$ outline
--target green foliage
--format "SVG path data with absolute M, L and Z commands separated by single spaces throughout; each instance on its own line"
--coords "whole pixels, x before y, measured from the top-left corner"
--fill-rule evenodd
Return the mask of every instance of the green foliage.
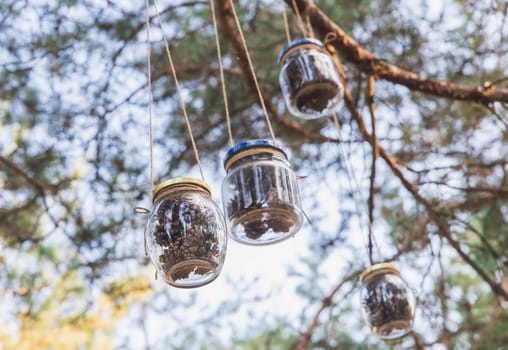
M 43 214 L 43 208 L 33 199 L 29 199 L 25 201 L 14 203 L 12 207 L 4 209 L 0 209 L 0 216 L 2 220 L 0 223 L 0 232 L 6 245 L 16 247 L 27 240 L 36 240 L 41 237 L 40 223 L 40 219 Z
M 246 350 L 271 349 L 276 350 L 282 350 L 290 348 L 296 339 L 295 334 L 289 334 L 278 327 L 272 330 L 268 330 L 264 331 L 257 335 L 250 338 L 234 341 L 232 348 L 234 349 L 238 348 Z
M 309 254 L 295 259 L 283 282 L 293 286 L 299 305 L 287 305 L 300 316 L 276 315 L 270 320 L 261 310 L 269 287 L 244 276 L 225 282 L 234 297 L 214 291 L 212 301 L 196 302 L 214 287 L 195 294 L 164 289 L 146 277 L 153 272 L 143 254 L 143 218 L 132 215 L 133 206 L 150 206 L 145 27 L 145 3 L 81 1 L 77 0 L 23 2 L 8 0 L 0 2 L 0 265 L 1 306 L 5 311 L 0 320 L 0 342 L 4 349 L 140 348 L 133 340 L 146 330 L 145 346 L 156 349 L 289 349 L 310 323 L 324 299 L 345 276 L 364 268 L 366 230 L 364 201 L 369 195 L 372 151 L 344 106 L 338 112 L 348 161 L 336 143 L 314 139 L 301 131 L 336 138 L 337 130 L 326 120 L 300 121 L 286 113 L 278 84 L 277 54 L 286 42 L 281 3 L 266 1 L 235 1 L 263 93 L 280 115 L 272 119 L 277 139 L 283 143 L 293 165 L 306 179 L 301 181 L 302 199 L 311 222 L 301 234 L 312 242 Z M 508 285 L 508 242 L 506 105 L 455 101 L 413 91 L 401 85 L 379 79 L 374 82 L 378 141 L 416 192 L 437 209 L 443 222 L 470 260 L 503 288 Z M 427 345 L 452 349 L 501 349 L 508 341 L 506 304 L 441 235 L 426 207 L 415 200 L 386 162 L 378 156 L 374 192 L 375 259 L 394 257 L 418 295 L 421 306 L 415 327 Z M 442 4 L 442 8 L 432 2 L 409 3 L 389 0 L 322 0 L 315 3 L 358 42 L 384 60 L 423 76 L 481 88 L 507 88 L 507 56 L 506 12 L 501 2 L 453 1 Z M 170 1 L 159 5 L 208 181 L 217 186 L 223 176 L 222 157 L 229 146 L 210 10 L 205 1 Z M 155 180 L 197 174 L 196 164 L 153 7 L 150 7 Z M 318 321 L 308 349 L 415 349 L 412 337 L 387 345 L 369 336 L 356 305 L 358 281 L 350 281 L 335 294 Z M 241 70 L 232 44 L 220 33 L 234 140 L 268 137 L 264 115 Z M 341 57 L 352 96 L 370 131 L 365 73 Z M 288 12 L 291 38 L 300 37 L 296 16 Z M 233 262 L 239 270 L 249 262 Z M 352 197 L 350 182 L 356 188 L 357 198 Z

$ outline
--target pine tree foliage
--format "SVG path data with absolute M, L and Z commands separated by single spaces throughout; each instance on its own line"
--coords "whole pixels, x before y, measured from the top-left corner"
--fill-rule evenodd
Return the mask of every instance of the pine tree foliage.
M 132 214 L 135 206 L 151 206 L 149 159 L 145 2 L 75 0 L 57 1 L 27 1 L 5 0 L 0 2 L 0 303 L 0 349 L 136 348 L 179 349 L 504 349 L 508 343 L 508 111 L 508 5 L 502 1 L 293 0 L 281 1 L 213 0 L 217 16 L 234 141 L 270 137 L 231 13 L 232 2 L 237 11 L 277 139 L 284 145 L 297 172 L 308 177 L 300 181 L 304 207 L 310 219 L 301 235 L 308 237 L 309 249 L 284 275 L 301 304 L 287 307 L 299 316 L 265 305 L 281 291 L 260 288 L 259 280 L 225 274 L 232 298 L 214 294 L 204 309 L 198 292 L 178 294 L 152 278 L 153 270 L 143 252 L 144 217 Z M 209 1 L 177 0 L 158 3 L 207 179 L 218 187 L 223 176 L 222 158 L 229 144 Z M 344 70 L 345 100 L 338 112 L 344 154 L 332 121 L 326 119 L 301 121 L 287 113 L 279 88 L 277 54 L 287 42 L 282 12 L 288 15 L 290 38 L 301 37 L 301 26 L 335 51 Z M 369 213 L 376 240 L 374 260 L 394 260 L 419 298 L 415 331 L 398 342 L 385 343 L 374 338 L 362 322 L 357 302 L 358 275 L 366 265 L 365 240 Z M 149 10 L 153 104 L 154 181 L 199 174 L 169 66 L 154 5 L 150 2 Z M 367 92 L 373 78 L 373 99 Z

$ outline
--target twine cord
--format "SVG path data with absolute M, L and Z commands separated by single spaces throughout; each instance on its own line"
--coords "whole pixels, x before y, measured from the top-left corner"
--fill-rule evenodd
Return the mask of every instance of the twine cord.
M 338 135 L 339 147 L 343 157 L 349 184 L 355 205 L 356 210 L 358 214 L 362 231 L 365 231 L 361 217 L 363 216 L 361 208 L 363 201 L 358 198 L 360 191 L 360 184 L 358 183 L 358 179 L 354 174 L 352 165 L 346 153 L 342 138 L 340 124 L 336 113 L 334 111 L 332 118 Z M 372 267 L 373 263 L 373 255 L 374 237 L 372 224 L 373 220 L 373 209 L 372 211 L 373 204 L 370 203 L 373 198 L 369 198 L 369 202 L 365 209 L 367 213 L 368 237 L 367 250 L 369 263 Z M 337 56 L 329 50 L 329 54 L 331 55 L 337 70 L 341 71 L 342 69 L 340 62 Z M 314 38 L 314 32 L 309 17 L 307 16 L 308 35 L 312 38 Z M 374 145 L 373 154 L 373 171 L 372 176 L 375 176 L 375 161 L 377 154 L 377 150 Z M 298 19 L 303 23 L 301 15 L 295 1 L 293 0 L 293 4 Z M 335 33 L 328 33 L 325 37 L 325 41 L 327 44 L 334 39 L 333 34 Z M 373 121 L 373 137 L 375 138 L 375 121 Z M 373 77 L 372 75 L 369 81 L 369 87 L 373 82 Z M 373 117 L 372 105 L 370 103 L 371 114 Z M 371 186 L 374 184 L 371 180 Z M 372 194 L 372 188 L 370 190 Z
M 339 149 L 342 155 L 350 189 L 353 199 L 355 206 L 356 211 L 359 218 L 359 222 L 361 231 L 364 232 L 366 231 L 362 220 L 362 216 L 363 210 L 361 210 L 362 205 L 363 201 L 359 198 L 360 186 L 357 178 L 354 173 L 352 165 L 348 156 L 345 149 L 342 136 L 341 127 L 336 113 L 333 113 L 332 118 L 333 123 L 337 132 L 338 142 Z M 369 241 L 367 249 L 369 260 L 369 264 L 373 265 L 372 255 L 372 251 L 370 247 L 371 231 L 371 226 L 369 221 L 368 235 Z
M 266 107 L 262 93 L 257 79 L 252 61 L 247 46 L 246 40 L 237 14 L 234 5 L 233 0 L 229 0 L 231 7 L 233 16 L 240 35 L 241 42 L 245 51 L 247 59 L 252 76 L 257 92 L 259 100 L 265 116 L 267 124 L 273 142 L 275 145 L 275 135 L 273 130 L 268 112 Z
M 209 0 L 212 16 L 212 21 L 215 34 L 215 38 L 217 51 L 217 55 L 219 66 L 222 93 L 224 101 L 227 128 L 230 146 L 234 145 L 229 108 L 226 87 L 224 73 L 224 68 L 222 63 L 222 59 L 220 42 L 219 38 L 217 22 L 215 9 L 214 5 L 213 0 Z
M 306 19 L 308 30 L 308 34 L 310 38 L 315 38 L 314 30 L 313 29 L 312 25 L 310 21 L 310 19 L 307 15 Z
M 357 177 L 354 176 L 352 167 L 349 163 L 349 158 L 346 157 L 345 150 L 342 144 L 340 126 L 335 112 L 333 116 L 339 136 L 339 141 L 345 162 L 346 166 L 351 168 L 348 170 L 348 177 L 350 177 L 354 180 L 357 190 L 358 191 L 353 191 L 352 182 L 350 183 L 356 207 L 359 217 L 361 217 L 363 212 L 367 213 L 368 235 L 367 252 L 370 265 L 373 265 L 373 250 L 374 246 L 377 246 L 373 232 L 371 213 L 367 202 L 359 201 L 364 204 L 365 211 L 359 209 L 361 207 L 358 203 L 359 199 L 356 198 L 355 193 L 359 193 L 360 187 Z M 331 42 L 335 36 L 333 33 L 328 33 L 325 38 L 325 42 L 327 42 L 326 47 L 332 58 L 338 72 L 345 80 L 344 71 L 340 62 L 338 55 L 337 55 Z M 376 155 L 377 151 L 374 147 L 374 158 Z M 362 226 L 362 231 L 364 231 L 361 219 L 360 223 Z M 347 89 L 345 85 L 344 90 Z
M 158 9 L 157 0 L 153 0 L 154 5 L 158 19 L 165 47 L 166 52 L 168 59 L 171 71 L 175 84 L 180 103 L 180 106 L 184 116 L 190 139 L 194 153 L 197 164 L 200 172 L 201 178 L 204 182 L 204 175 L 200 160 L 199 153 L 197 148 L 189 118 L 186 109 L 182 91 L 181 90 L 176 73 L 176 71 L 170 49 L 168 40 L 165 34 L 161 17 Z
M 149 0 L 145 0 L 146 12 L 146 35 L 147 57 L 147 74 L 148 96 L 148 103 L 149 125 L 149 172 L 151 188 L 152 192 L 155 186 L 154 183 L 153 156 L 153 140 L 152 109 L 153 101 L 152 90 L 151 67 L 151 54 L 150 31 L 149 2 Z
M 283 17 L 284 27 L 287 40 L 287 43 L 290 44 L 291 42 L 291 35 L 290 33 L 288 19 L 285 7 L 283 7 L 282 13 Z M 284 6 L 284 1 L 283 4 Z M 280 0 L 282 1 L 284 0 Z
M 306 30 L 305 29 L 304 22 L 301 15 L 300 11 L 297 5 L 295 0 L 292 0 L 292 5 L 294 9 L 297 19 L 297 24 L 299 29 L 304 37 L 307 36 Z

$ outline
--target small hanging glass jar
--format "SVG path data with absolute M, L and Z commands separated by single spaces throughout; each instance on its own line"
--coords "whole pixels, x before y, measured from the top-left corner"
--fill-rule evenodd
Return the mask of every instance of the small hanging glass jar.
M 389 263 L 379 263 L 371 266 L 363 272 L 360 279 L 362 283 L 361 297 L 362 311 L 367 324 L 375 335 L 382 339 L 388 340 L 402 337 L 411 331 L 413 323 L 415 307 L 415 298 L 413 292 L 404 282 L 400 277 L 400 271 Z
M 222 186 L 222 192 L 224 208 L 230 227 L 232 238 L 242 243 L 254 245 L 264 245 L 279 242 L 295 234 L 300 228 L 302 224 L 302 213 L 296 176 L 292 170 L 284 152 L 267 140 L 253 140 L 241 142 L 227 151 L 224 166 L 227 173 Z
M 288 109 L 293 115 L 305 119 L 314 119 L 331 115 L 343 97 L 343 89 L 338 72 L 332 58 L 323 45 L 318 39 L 302 38 L 294 41 L 284 47 L 278 57 L 278 63 L 282 65 L 279 77 L 280 86 Z
M 219 275 L 224 262 L 227 243 L 227 227 L 220 209 L 211 199 L 211 192 L 207 184 L 200 180 L 192 178 L 174 178 L 166 181 L 157 186 L 153 192 L 153 207 L 150 213 L 145 232 L 146 248 L 159 276 L 168 284 L 176 287 L 187 288 L 199 287 L 211 282 Z

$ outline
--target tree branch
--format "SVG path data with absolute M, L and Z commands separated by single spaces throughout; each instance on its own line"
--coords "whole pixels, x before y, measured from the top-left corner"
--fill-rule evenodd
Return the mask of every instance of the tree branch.
M 369 230 L 368 243 L 369 259 L 371 264 L 373 264 L 373 258 L 372 254 L 373 246 L 373 234 L 372 229 L 374 217 L 374 203 L 375 189 L 376 167 L 376 162 L 378 154 L 378 143 L 376 133 L 376 119 L 375 114 L 374 91 L 374 76 L 370 75 L 368 78 L 367 101 L 369 108 L 371 120 L 371 133 L 372 155 L 370 181 L 368 203 L 368 221 Z
M 322 40 L 333 45 L 347 61 L 353 64 L 361 71 L 367 74 L 373 74 L 378 78 L 405 86 L 411 90 L 430 94 L 441 97 L 459 100 L 473 101 L 487 105 L 495 101 L 508 102 L 508 89 L 498 89 L 492 84 L 486 83 L 480 86 L 466 86 L 435 79 L 427 79 L 415 73 L 400 68 L 378 57 L 367 50 L 346 33 L 340 26 L 335 23 L 320 9 L 316 6 L 313 0 L 294 0 L 303 17 L 308 17 L 315 32 Z M 292 8 L 292 0 L 284 0 Z
M 25 170 L 20 167 L 15 163 L 9 159 L 3 156 L 0 156 L 0 163 L 2 163 L 17 173 L 25 179 L 36 191 L 40 195 L 45 211 L 55 227 L 59 227 L 59 222 L 53 215 L 50 210 L 49 204 L 47 203 L 46 196 L 47 192 L 52 193 L 51 189 L 49 189 L 41 182 L 37 179 L 28 174 Z
M 332 305 L 334 296 L 340 289 L 344 284 L 359 276 L 361 272 L 355 272 L 345 277 L 341 282 L 340 281 L 337 285 L 326 297 L 322 299 L 320 308 L 316 313 L 312 321 L 303 334 L 299 336 L 297 340 L 290 349 L 295 350 L 301 350 L 305 349 L 311 338 L 312 334 L 317 326 L 319 318 L 322 312 L 326 309 Z
M 441 211 L 418 192 L 418 188 L 410 182 L 404 175 L 400 169 L 397 160 L 390 155 L 381 145 L 377 145 L 377 149 L 381 158 L 383 158 L 393 173 L 401 182 L 408 192 L 414 197 L 416 201 L 424 206 L 433 220 L 438 226 L 440 235 L 445 238 L 452 247 L 465 262 L 471 266 L 486 283 L 490 286 L 494 293 L 508 300 L 508 293 L 487 274 L 480 265 L 466 254 L 459 243 L 452 236 L 447 224 L 444 219 L 446 214 Z M 344 72 L 339 63 L 337 65 L 344 89 L 344 96 L 345 104 L 352 115 L 353 120 L 357 123 L 362 138 L 374 147 L 376 141 L 373 141 L 371 136 L 367 131 L 365 123 L 359 111 L 355 108 L 354 101 L 348 86 Z M 334 49 L 330 44 L 326 46 L 331 51 L 337 61 L 337 58 L 333 51 Z
M 15 163 L 9 159 L 3 156 L 0 156 L 0 162 L 20 175 L 41 195 L 44 196 L 46 192 L 46 186 L 41 182 L 35 178 L 29 175 L 25 170 L 20 167 Z
M 251 91 L 257 98 L 257 93 L 256 84 L 253 76 L 251 73 L 247 58 L 247 54 L 240 40 L 240 36 L 231 11 L 231 4 L 230 0 L 217 0 L 216 3 L 218 7 L 217 13 L 219 14 L 222 32 L 225 38 L 230 41 L 235 51 L 241 69 Z M 276 108 L 273 104 L 270 97 L 263 92 L 263 99 L 267 110 L 270 116 L 274 118 L 278 123 L 291 130 L 298 133 L 308 140 L 319 142 L 337 142 L 337 140 L 332 139 L 317 133 L 315 133 L 305 129 L 302 125 L 278 113 Z
M 354 64 L 362 71 L 371 75 L 406 86 L 411 89 L 447 98 L 477 102 L 488 104 L 495 101 L 508 102 L 508 90 L 498 90 L 494 87 L 468 87 L 431 79 L 425 79 L 414 73 L 403 70 L 380 59 L 366 50 L 351 38 L 314 5 L 313 0 L 296 0 L 295 2 L 303 18 L 308 17 L 314 29 L 323 39 L 327 36 L 327 49 L 333 54 L 336 48 L 350 62 Z M 378 143 L 368 131 L 362 117 L 348 88 L 344 72 L 339 70 L 344 87 L 344 101 L 358 127 L 363 140 L 369 142 L 378 155 L 386 162 L 390 169 L 412 196 L 427 209 L 430 218 L 437 224 L 440 234 L 466 263 L 470 265 L 491 288 L 496 294 L 506 298 L 508 294 L 483 270 L 481 266 L 464 252 L 459 242 L 453 239 L 445 219 L 447 214 L 439 207 L 434 205 L 420 194 L 417 187 L 408 180 L 399 168 L 401 164 L 382 147 Z M 230 41 L 236 52 L 240 67 L 252 92 L 257 95 L 254 79 L 250 73 L 246 53 L 240 40 L 230 9 L 231 4 L 229 0 L 217 0 L 222 28 L 223 35 Z M 304 349 L 309 342 L 313 332 L 317 326 L 320 313 L 330 306 L 334 295 L 343 285 L 354 276 L 348 276 L 326 297 L 321 301 L 321 306 L 304 334 L 300 336 L 293 346 L 294 350 Z M 300 125 L 278 114 L 270 99 L 264 93 L 263 97 L 269 113 L 274 116 L 277 121 L 308 139 L 320 142 L 332 141 L 337 142 L 318 134 L 308 132 Z M 468 207 L 471 203 L 460 203 L 461 208 Z M 292 7 L 291 0 L 284 0 Z

